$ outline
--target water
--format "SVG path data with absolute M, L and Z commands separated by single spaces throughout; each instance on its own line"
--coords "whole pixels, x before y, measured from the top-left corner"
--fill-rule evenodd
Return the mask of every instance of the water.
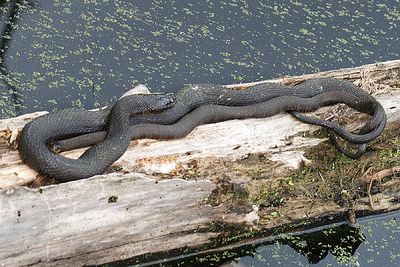
M 337 224 L 290 235 L 276 236 L 219 253 L 206 255 L 201 255 L 188 258 L 184 258 L 153 265 L 149 263 L 149 266 L 179 266 L 183 267 L 194 266 L 246 267 L 279 266 L 364 266 L 375 266 L 388 267 L 400 265 L 400 241 L 398 237 L 400 233 L 400 212 L 393 213 L 359 219 L 360 229 L 354 228 L 346 224 Z M 127 261 L 127 265 L 132 264 Z
M 209 83 L 226 84 L 260 80 L 287 75 L 292 75 L 353 66 L 399 58 L 400 45 L 398 30 L 400 23 L 400 0 L 382 1 L 247 1 L 241 0 L 219 1 L 193 1 L 69 0 L 29 0 L 21 1 L 0 0 L 2 30 L 0 48 L 0 118 L 41 110 L 51 110 L 75 106 L 91 108 L 113 103 L 122 93 L 138 84 L 146 84 L 154 91 L 174 92 L 187 83 Z
M 52 110 L 70 107 L 93 108 L 113 103 L 122 93 L 138 84 L 146 84 L 155 92 L 174 92 L 187 83 L 207 83 L 226 84 L 261 80 L 287 75 L 294 75 L 353 66 L 400 58 L 400 0 L 382 1 L 295 1 L 257 1 L 233 0 L 227 1 L 101 0 L 30 0 L 22 1 L 0 0 L 0 119 L 40 110 Z M 346 228 L 333 229 L 334 234 L 322 243 L 323 247 L 335 245 L 342 236 L 354 238 L 337 254 L 330 248 L 318 251 L 302 250 L 287 238 L 269 241 L 262 245 L 254 244 L 239 251 L 228 251 L 221 255 L 209 255 L 206 265 L 217 265 L 235 259 L 233 266 L 300 266 L 315 262 L 317 266 L 353 265 L 358 266 L 395 266 L 400 264 L 398 244 L 399 214 L 364 221 L 362 233 L 352 233 Z M 307 239 L 318 240 L 323 233 L 309 233 L 299 237 L 299 245 L 307 243 Z M 196 259 L 184 260 L 186 265 L 200 266 Z

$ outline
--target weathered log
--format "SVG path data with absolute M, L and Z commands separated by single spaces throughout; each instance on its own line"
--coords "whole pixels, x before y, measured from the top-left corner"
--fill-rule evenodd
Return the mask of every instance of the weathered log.
M 38 177 L 37 172 L 22 164 L 17 151 L 13 147 L 15 137 L 26 122 L 42 113 L 31 114 L 0 121 L 0 190 L 0 262 L 8 265 L 29 265 L 37 263 L 49 265 L 72 264 L 78 265 L 104 263 L 154 253 L 166 252 L 184 248 L 191 249 L 206 248 L 223 235 L 228 238 L 236 234 L 216 225 L 241 227 L 242 232 L 248 229 L 259 230 L 292 226 L 294 222 L 303 224 L 322 217 L 344 219 L 347 211 L 354 208 L 357 215 L 399 209 L 400 183 L 397 178 L 400 169 L 395 163 L 400 157 L 398 136 L 400 127 L 400 60 L 353 68 L 275 80 L 289 84 L 315 77 L 339 77 L 349 79 L 375 93 L 388 114 L 389 124 L 383 136 L 372 144 L 369 153 L 358 161 L 353 161 L 335 152 L 319 128 L 298 122 L 287 114 L 263 119 L 236 120 L 200 126 L 185 138 L 168 141 L 144 140 L 135 141 L 124 156 L 114 164 L 109 173 L 79 181 L 32 188 L 21 186 L 32 182 Z M 337 114 L 347 123 L 349 130 L 362 126 L 363 118 L 340 107 L 322 108 L 317 114 L 324 117 Z M 341 205 L 328 194 L 340 195 L 346 201 L 356 199 L 356 205 Z M 83 149 L 64 153 L 71 157 L 78 157 Z M 364 185 L 367 197 L 353 190 Z M 229 87 L 244 88 L 252 84 L 242 84 Z M 373 163 L 380 160 L 379 168 Z M 373 181 L 381 181 L 377 187 Z M 376 190 L 367 190 L 375 186 Z

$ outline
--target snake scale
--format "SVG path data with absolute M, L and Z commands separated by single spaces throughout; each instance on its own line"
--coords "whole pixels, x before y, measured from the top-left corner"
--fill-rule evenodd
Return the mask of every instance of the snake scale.
M 44 175 L 63 181 L 83 179 L 104 172 L 106 168 L 123 155 L 129 145 L 130 140 L 142 138 L 169 139 L 182 137 L 188 134 L 198 125 L 234 119 L 269 117 L 285 111 L 289 112 L 301 121 L 325 127 L 329 132 L 334 145 L 342 152 L 352 157 L 359 157 L 365 150 L 365 145 L 380 135 L 386 124 L 386 115 L 382 106 L 366 92 L 348 81 L 330 78 L 319 78 L 309 80 L 294 86 L 288 86 L 276 83 L 265 83 L 253 86 L 245 90 L 232 90 L 223 86 L 207 84 L 187 85 L 175 94 L 157 95 L 131 95 L 123 97 L 110 109 L 95 111 L 74 108 L 57 111 L 40 117 L 26 124 L 21 133 L 18 144 L 20 155 L 24 162 Z M 372 117 L 358 133 L 351 133 L 335 122 L 311 117 L 298 112 L 313 111 L 323 106 L 337 104 L 343 103 L 360 112 L 368 114 Z M 59 150 L 63 150 L 92 145 L 79 159 L 71 159 L 55 153 L 49 147 L 50 143 Z M 341 147 L 336 140 L 337 135 L 350 143 L 358 145 L 359 151 L 353 154 Z

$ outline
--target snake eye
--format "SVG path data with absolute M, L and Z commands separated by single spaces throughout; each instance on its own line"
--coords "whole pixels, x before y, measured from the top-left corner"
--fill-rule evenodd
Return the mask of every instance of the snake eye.
M 156 112 L 161 111 L 168 108 L 172 107 L 174 103 L 175 99 L 173 94 L 161 94 L 153 96 L 152 95 L 152 100 L 151 104 L 147 104 L 147 108 L 149 112 Z

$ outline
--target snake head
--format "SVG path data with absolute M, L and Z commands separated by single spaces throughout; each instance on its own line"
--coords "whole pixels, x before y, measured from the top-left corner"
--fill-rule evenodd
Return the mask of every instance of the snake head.
M 174 105 L 176 99 L 174 94 L 172 93 L 168 93 L 164 94 L 155 94 L 143 96 L 144 97 L 149 98 L 148 101 L 145 101 L 146 107 L 148 112 L 156 112 L 164 110 L 170 108 Z

